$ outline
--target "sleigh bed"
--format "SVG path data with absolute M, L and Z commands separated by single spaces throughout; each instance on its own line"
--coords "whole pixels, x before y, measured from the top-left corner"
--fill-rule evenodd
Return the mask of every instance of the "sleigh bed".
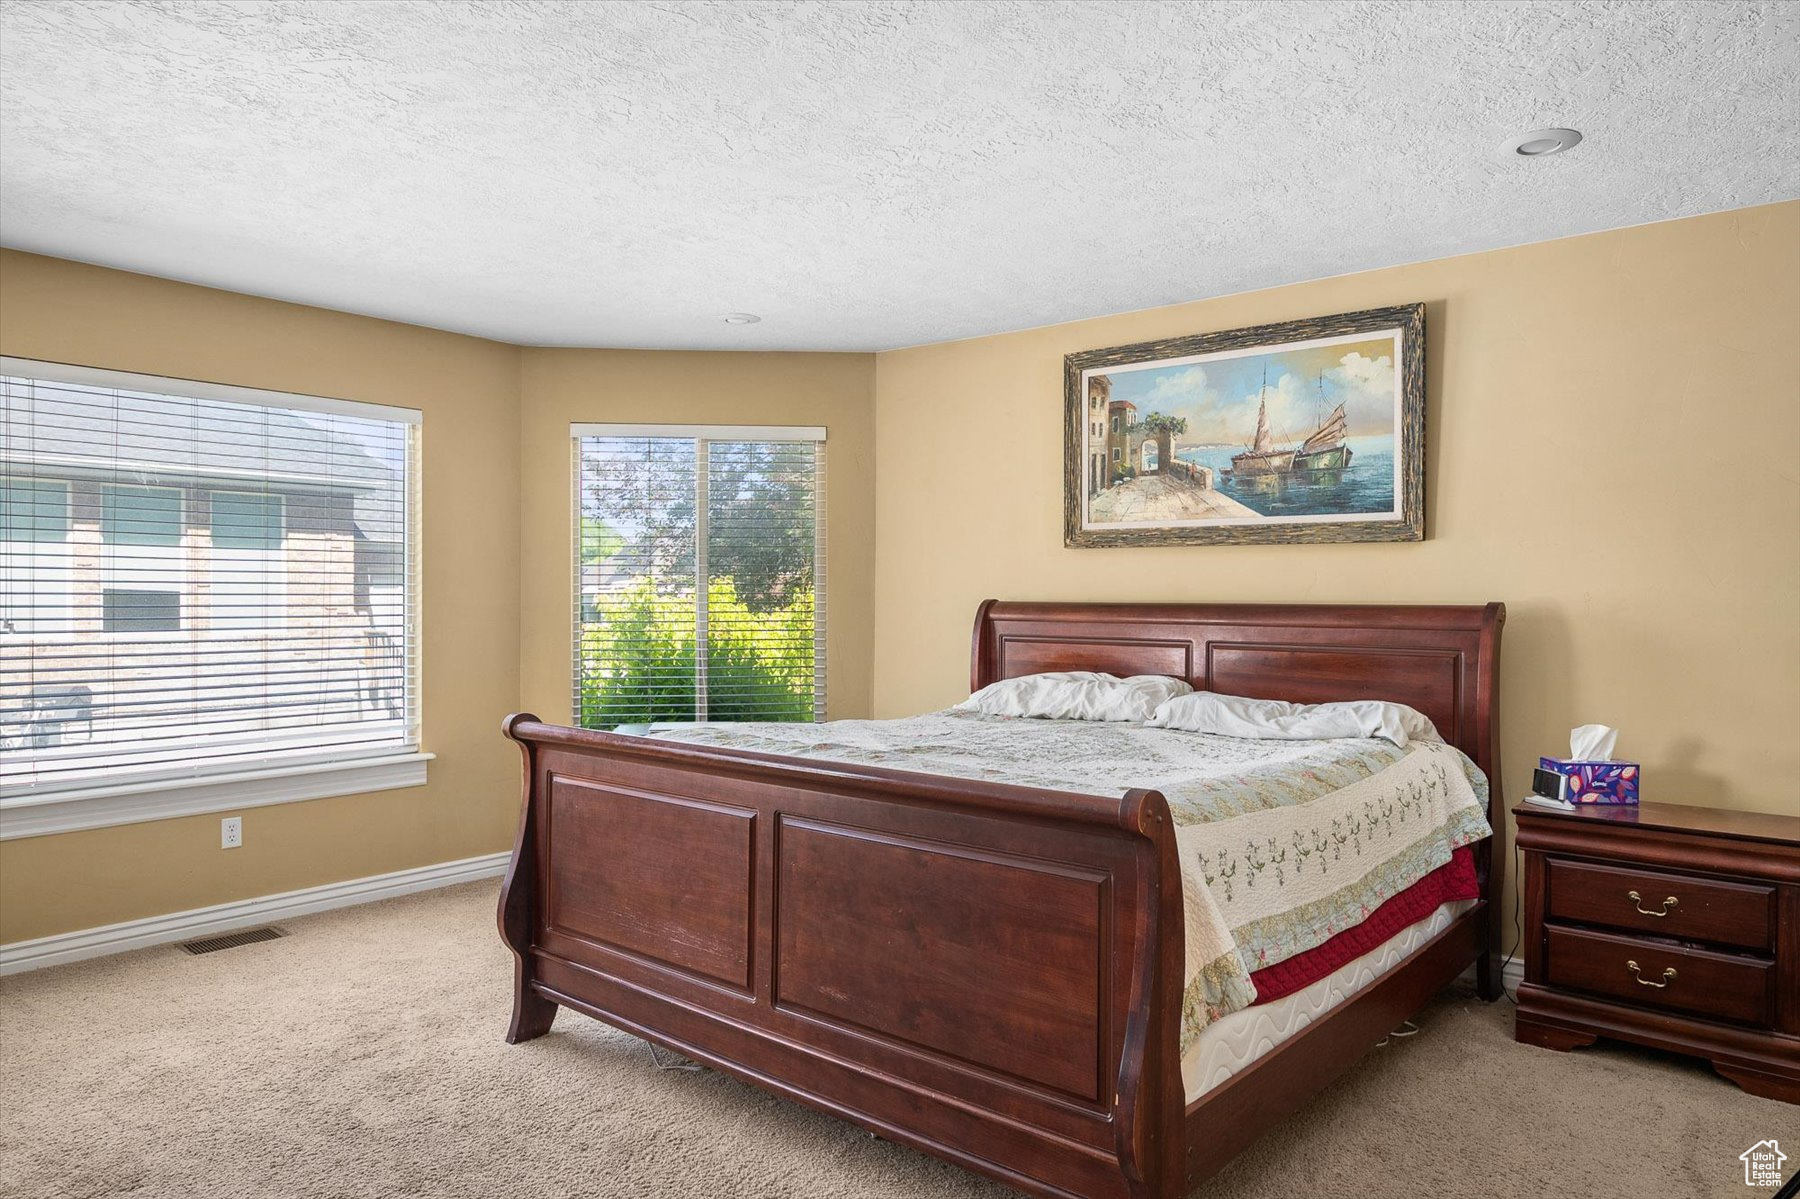
M 1158 790 L 1092 795 L 553 726 L 516 714 L 504 726 L 525 754 L 524 813 L 499 904 L 500 933 L 516 958 L 510 1042 L 546 1034 L 560 1006 L 587 1014 L 731 1074 L 1036 1195 L 1178 1197 L 1303 1103 L 1472 964 L 1481 997 L 1499 995 L 1499 902 L 1503 863 L 1497 728 L 1498 650 L 1504 607 L 1044 604 L 987 601 L 976 618 L 971 686 L 1051 670 L 1176 675 L 1207 691 L 1301 702 L 1376 698 L 1416 707 L 1487 776 L 1491 836 L 1472 845 L 1477 895 L 1385 944 L 1387 958 L 1314 1014 L 1268 1051 L 1194 1093 L 1182 1080 L 1183 895 L 1171 807 Z M 891 952 L 897 929 L 909 952 Z

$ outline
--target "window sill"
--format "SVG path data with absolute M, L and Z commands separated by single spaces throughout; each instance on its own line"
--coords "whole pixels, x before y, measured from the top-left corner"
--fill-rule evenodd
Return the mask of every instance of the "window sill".
M 42 796 L 25 796 L 0 803 L 0 841 L 73 831 L 423 785 L 426 781 L 426 766 L 435 754 L 415 752 L 298 766 L 292 765 L 154 783 L 101 785 Z

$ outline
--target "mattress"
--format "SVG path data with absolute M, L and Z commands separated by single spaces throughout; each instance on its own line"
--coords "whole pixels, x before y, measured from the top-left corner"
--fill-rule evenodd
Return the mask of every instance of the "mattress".
M 1314 1022 L 1381 978 L 1475 904 L 1474 900 L 1463 899 L 1442 903 L 1428 917 L 1406 927 L 1381 944 L 1306 987 L 1284 997 L 1225 1015 L 1209 1024 L 1182 1057 L 1182 1076 L 1185 1095 L 1189 1103 L 1270 1053 Z

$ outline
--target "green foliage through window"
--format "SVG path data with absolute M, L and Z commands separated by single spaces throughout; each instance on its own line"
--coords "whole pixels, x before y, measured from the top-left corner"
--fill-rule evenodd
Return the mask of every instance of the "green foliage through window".
M 816 602 L 820 556 L 822 446 L 812 440 L 746 440 L 682 435 L 582 436 L 580 446 L 575 717 L 583 726 L 602 727 L 663 721 L 802 721 L 817 718 L 822 700 Z
M 584 564 L 592 564 L 608 560 L 624 548 L 625 538 L 601 518 L 584 515 L 581 519 L 581 532 L 580 560 Z
M 694 595 L 659 594 L 648 580 L 592 600 L 589 620 L 581 629 L 580 724 L 585 727 L 612 727 L 622 723 L 697 719 L 696 614 Z M 740 599 L 733 579 L 715 577 L 708 591 L 707 718 L 711 720 L 806 721 L 812 719 L 814 699 L 814 617 L 812 588 L 794 592 L 785 606 L 754 610 Z

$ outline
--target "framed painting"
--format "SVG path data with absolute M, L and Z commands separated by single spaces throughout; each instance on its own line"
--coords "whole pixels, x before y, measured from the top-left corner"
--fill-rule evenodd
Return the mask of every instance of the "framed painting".
M 1080 547 L 1392 541 L 1424 539 L 1424 305 L 1412 304 L 1071 354 L 1065 360 L 1065 545 Z

